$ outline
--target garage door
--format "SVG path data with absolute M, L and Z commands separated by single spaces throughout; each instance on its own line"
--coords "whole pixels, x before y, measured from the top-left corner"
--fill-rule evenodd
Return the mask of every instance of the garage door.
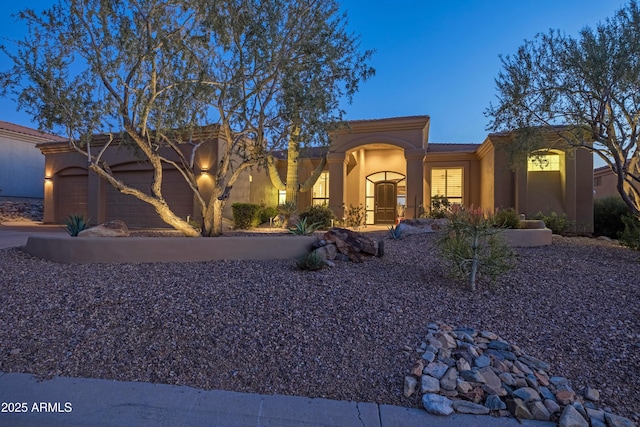
M 107 220 L 121 219 L 131 228 L 143 227 L 156 227 L 163 228 L 169 226 L 160 219 L 152 206 L 132 196 L 123 194 L 108 184 L 106 194 L 106 212 Z M 178 171 L 165 171 L 163 175 L 163 182 L 162 191 L 165 199 L 175 214 L 183 218 L 188 215 L 193 216 L 193 194 Z M 149 194 L 152 180 L 152 173 L 145 171 L 129 171 L 125 172 L 116 172 L 116 177 L 128 185 Z
M 56 176 L 54 179 L 54 200 L 55 205 L 54 218 L 54 223 L 64 223 L 64 219 L 70 215 L 83 215 L 87 218 L 87 204 L 88 182 L 87 175 L 67 175 L 65 176 Z

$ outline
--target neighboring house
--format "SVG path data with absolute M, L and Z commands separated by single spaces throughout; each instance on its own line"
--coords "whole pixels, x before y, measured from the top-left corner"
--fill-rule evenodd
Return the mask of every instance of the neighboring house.
M 0 120 L 0 196 L 7 197 L 38 198 L 43 198 L 43 190 L 44 168 L 45 158 L 35 145 L 48 141 L 64 141 L 64 139 L 53 135 L 46 134 L 30 128 L 6 122 Z
M 514 207 L 519 214 L 532 215 L 540 211 L 553 211 L 566 214 L 569 219 L 588 231 L 592 229 L 593 188 L 592 184 L 593 156 L 584 149 L 569 153 L 561 150 L 552 150 L 531 160 L 527 167 L 514 172 L 509 168 L 505 153 L 495 147 L 510 140 L 510 133 L 489 134 L 482 144 L 453 144 L 429 143 L 428 138 L 430 120 L 427 115 L 384 119 L 351 121 L 348 127 L 332 133 L 325 169 L 311 191 L 298 194 L 298 208 L 302 209 L 313 204 L 327 204 L 341 219 L 345 214 L 345 207 L 362 205 L 366 212 L 366 224 L 393 224 L 398 217 L 413 218 L 429 207 L 433 196 L 446 196 L 451 202 L 490 210 Z M 119 218 L 124 220 L 133 227 L 164 226 L 151 207 L 130 196 L 123 195 L 92 173 L 87 173 L 86 159 L 63 143 L 49 143 L 39 145 L 46 158 L 45 170 L 52 178 L 52 185 L 45 194 L 44 222 L 61 222 L 69 213 L 83 213 L 97 222 Z M 276 206 L 285 196 L 274 187 L 265 168 L 256 167 L 242 175 L 234 187 L 224 215 L 231 217 L 231 204 L 238 201 Z M 127 149 L 114 147 L 108 149 L 104 158 L 118 177 L 148 191 L 150 181 L 149 166 L 141 162 Z M 175 170 L 167 169 L 163 183 L 166 199 L 178 215 L 199 218 L 194 209 L 193 196 Z M 199 186 L 206 191 L 209 174 L 216 163 L 219 140 L 215 139 L 199 148 L 195 163 L 200 169 Z M 298 163 L 300 184 L 309 177 L 327 150 L 313 148 L 302 152 Z M 286 158 L 280 152 L 275 162 L 282 178 L 286 178 Z
M 594 200 L 611 196 L 616 196 L 620 197 L 620 194 L 617 188 L 617 177 L 608 165 L 607 165 L 594 169 L 593 183 L 594 189 Z

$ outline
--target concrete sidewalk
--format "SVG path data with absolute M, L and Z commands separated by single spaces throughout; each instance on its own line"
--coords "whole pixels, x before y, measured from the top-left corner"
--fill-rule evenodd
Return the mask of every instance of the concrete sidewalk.
M 539 427 L 555 426 L 555 424 L 529 421 L 519 423 L 516 419 L 457 414 L 446 417 L 432 415 L 423 410 L 375 404 L 277 395 L 261 395 L 213 390 L 209 391 L 180 386 L 61 377 L 39 382 L 31 374 L 0 373 L 0 400 L 1 404 L 0 425 L 5 426 L 230 426 L 310 426 L 422 427 L 426 426 L 445 427 L 469 426 L 510 427 L 522 426 Z M 17 408 L 25 412 L 15 412 Z

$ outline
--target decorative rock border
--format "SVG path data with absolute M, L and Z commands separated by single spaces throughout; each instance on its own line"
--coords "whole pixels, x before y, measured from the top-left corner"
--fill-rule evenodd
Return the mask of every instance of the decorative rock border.
M 588 387 L 579 394 L 574 391 L 566 378 L 549 374 L 549 364 L 525 353 L 519 347 L 504 340 L 494 333 L 465 327 L 455 328 L 442 323 L 432 323 L 427 326 L 428 331 L 418 349 L 406 348 L 408 353 L 417 352 L 420 356 L 404 380 L 404 396 L 409 397 L 417 393 L 421 393 L 423 406 L 428 412 L 439 415 L 448 415 L 454 412 L 472 414 L 502 416 L 545 421 L 556 421 L 562 427 L 574 426 L 595 427 L 622 427 L 635 426 L 634 421 L 606 412 L 598 407 L 599 391 Z

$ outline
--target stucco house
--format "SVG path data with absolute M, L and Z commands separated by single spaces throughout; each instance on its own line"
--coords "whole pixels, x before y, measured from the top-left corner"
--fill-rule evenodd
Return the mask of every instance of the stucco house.
M 45 158 L 36 146 L 39 143 L 50 141 L 64 141 L 64 139 L 57 136 L 46 134 L 30 128 L 3 121 L 0 121 L 0 196 L 7 197 L 34 198 L 43 198 L 43 186 Z
M 607 164 L 605 165 L 594 169 L 594 199 L 599 199 L 612 196 L 621 197 L 617 187 L 617 182 L 618 178 Z M 633 186 L 637 188 L 639 186 L 635 185 Z
M 393 224 L 397 217 L 413 218 L 429 207 L 433 196 L 444 196 L 454 203 L 490 209 L 514 207 L 520 214 L 531 215 L 541 211 L 564 213 L 584 230 L 591 230 L 593 221 L 593 155 L 583 150 L 573 151 L 553 150 L 531 159 L 525 167 L 513 172 L 499 143 L 509 141 L 510 133 L 489 134 L 481 144 L 449 144 L 428 142 L 430 116 L 411 116 L 383 119 L 350 121 L 348 126 L 333 132 L 328 150 L 315 148 L 304 150 L 298 163 L 300 183 L 309 177 L 326 152 L 327 162 L 312 191 L 300 193 L 298 199 L 299 210 L 314 204 L 327 204 L 339 218 L 344 216 L 345 207 L 361 205 L 366 209 L 366 224 Z M 86 168 L 86 159 L 62 142 L 52 142 L 38 145 L 45 157 L 45 172 L 50 185 L 45 188 L 45 222 L 59 223 L 70 213 L 83 213 L 98 222 L 121 218 L 133 227 L 164 226 L 151 207 L 130 196 L 121 194 Z M 273 185 L 266 169 L 257 167 L 244 173 L 233 188 L 224 216 L 231 217 L 231 204 L 239 201 L 276 206 L 285 196 Z M 118 177 L 142 189 L 150 187 L 149 167 L 124 148 L 110 147 L 104 158 Z M 193 196 L 175 170 L 166 169 L 163 190 L 168 202 L 179 216 L 197 218 Z M 208 174 L 218 158 L 217 148 L 220 141 L 215 139 L 200 147 L 196 155 L 196 164 L 200 169 L 199 185 L 206 194 Z M 282 178 L 286 177 L 286 157 L 279 155 L 275 162 Z

